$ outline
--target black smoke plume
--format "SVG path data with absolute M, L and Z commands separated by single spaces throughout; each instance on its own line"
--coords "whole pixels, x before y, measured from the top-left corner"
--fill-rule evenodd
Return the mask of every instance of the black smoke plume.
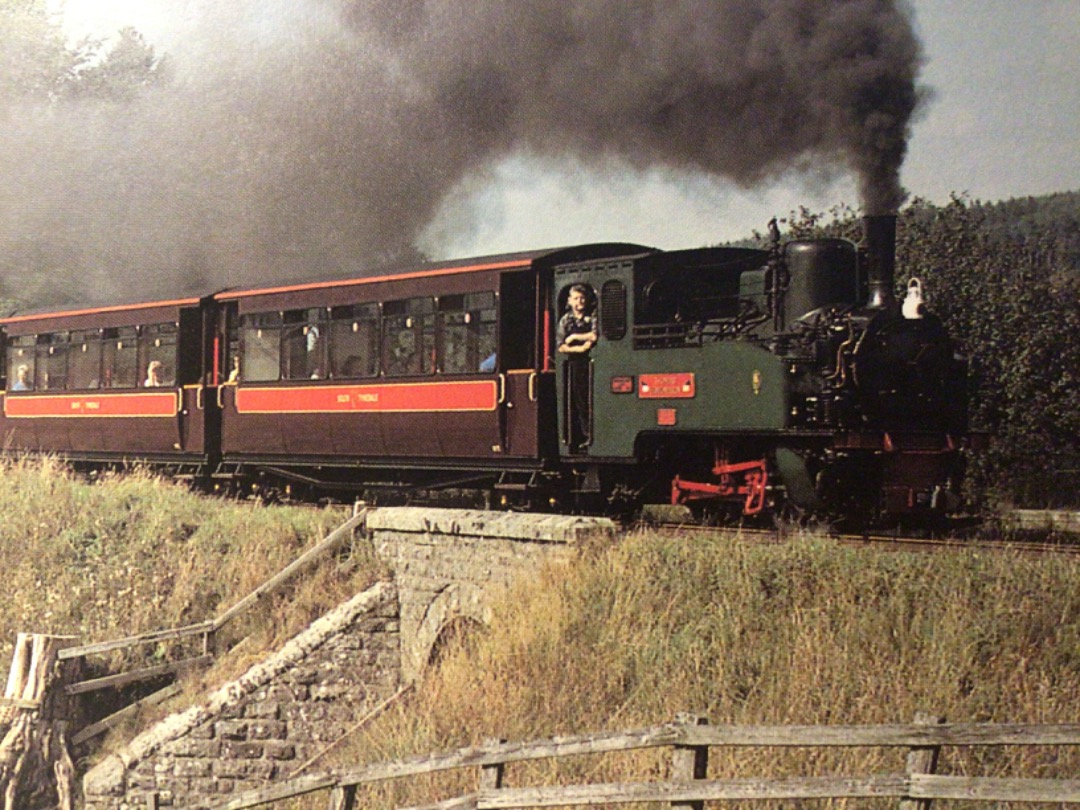
M 7 102 L 0 109 L 0 294 L 38 304 L 185 294 L 233 284 L 365 271 L 389 259 L 408 256 L 419 234 L 456 184 L 513 154 L 637 169 L 660 167 L 729 178 L 747 187 L 795 170 L 825 165 L 857 174 L 864 208 L 871 213 L 893 212 L 905 196 L 898 180 L 911 115 L 916 107 L 920 50 L 903 0 L 484 0 L 195 0 L 183 5 L 182 32 L 166 48 L 174 73 L 171 83 L 149 89 L 134 102 L 64 101 L 48 105 Z

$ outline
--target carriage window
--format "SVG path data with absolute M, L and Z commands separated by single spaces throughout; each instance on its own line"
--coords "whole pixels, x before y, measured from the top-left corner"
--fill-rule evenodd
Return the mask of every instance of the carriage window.
M 332 376 L 336 378 L 356 378 L 376 376 L 378 372 L 379 354 L 379 313 L 377 304 L 360 304 L 360 305 L 336 307 L 331 311 L 329 350 Z
M 67 332 L 51 334 L 39 335 L 36 356 L 34 386 L 36 390 L 63 390 L 67 384 L 67 362 L 69 345 Z
M 105 330 L 103 345 L 103 372 L 104 388 L 134 388 L 139 384 L 137 332 L 136 327 L 119 327 Z
M 147 387 L 168 386 L 175 386 L 176 376 L 177 352 L 176 347 L 178 326 L 174 323 L 148 325 L 141 327 L 139 339 L 139 366 L 140 372 L 139 385 Z
M 71 332 L 71 342 L 68 372 L 68 388 L 73 389 L 96 389 L 100 387 L 102 350 L 101 332 L 98 330 Z
M 451 296 L 439 300 L 439 326 L 441 342 L 440 370 L 446 374 L 489 372 L 494 372 L 496 367 L 496 318 L 495 295 L 491 292 Z
M 428 297 L 386 303 L 383 312 L 383 368 L 387 375 L 431 374 L 434 366 L 434 330 L 435 320 L 433 300 Z
M 13 337 L 9 342 L 8 353 L 8 364 L 7 391 L 25 391 L 32 390 L 34 385 L 35 356 L 36 336 L 32 335 Z
M 244 381 L 275 381 L 279 379 L 280 371 L 280 351 L 282 319 L 279 312 L 244 315 L 241 319 L 241 361 L 240 366 Z
M 282 332 L 282 378 L 287 379 L 323 379 L 326 375 L 326 310 L 321 308 L 289 311 L 284 313 L 285 325 Z

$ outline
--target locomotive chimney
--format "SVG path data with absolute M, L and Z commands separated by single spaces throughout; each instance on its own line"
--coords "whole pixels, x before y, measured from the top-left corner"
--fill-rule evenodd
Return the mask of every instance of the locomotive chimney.
M 893 289 L 894 283 L 896 232 L 896 215 L 868 215 L 863 217 L 863 223 L 867 261 L 868 302 L 867 307 L 875 309 L 882 309 L 893 305 L 895 301 Z

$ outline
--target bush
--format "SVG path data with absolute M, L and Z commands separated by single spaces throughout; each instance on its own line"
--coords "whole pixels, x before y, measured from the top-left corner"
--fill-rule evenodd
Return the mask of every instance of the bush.
M 912 276 L 922 279 L 930 308 L 942 318 L 970 361 L 971 428 L 992 434 L 990 449 L 971 458 L 968 499 L 989 508 L 1016 506 L 1080 506 L 1080 345 L 1080 281 L 1074 225 L 1080 217 L 1080 195 L 1053 195 L 1040 207 L 1038 201 L 990 206 L 955 197 L 945 207 L 915 199 L 899 215 L 897 241 L 897 289 L 903 289 Z M 859 241 L 862 235 L 858 218 L 852 209 L 841 206 L 824 215 L 803 210 L 792 215 L 787 223 L 793 236 L 837 236 Z

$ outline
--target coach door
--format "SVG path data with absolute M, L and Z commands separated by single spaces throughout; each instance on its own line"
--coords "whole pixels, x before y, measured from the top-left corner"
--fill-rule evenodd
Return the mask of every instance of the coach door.
M 212 344 L 213 325 L 210 307 L 201 306 L 181 309 L 179 321 L 179 347 L 177 355 L 177 383 L 180 388 L 182 398 L 181 419 L 181 443 L 184 451 L 199 454 L 206 454 L 216 440 L 214 428 L 216 421 L 216 409 L 212 394 L 208 399 L 206 390 L 207 376 L 204 371 L 213 365 Z
M 507 455 L 521 457 L 536 457 L 540 451 L 539 438 L 540 434 L 539 415 L 546 410 L 542 407 L 545 400 L 550 400 L 553 389 L 552 382 L 541 373 L 537 350 L 538 306 L 537 275 L 533 273 L 507 273 L 502 276 L 500 290 L 500 358 L 499 369 L 503 374 L 505 393 L 500 415 L 504 451 Z

